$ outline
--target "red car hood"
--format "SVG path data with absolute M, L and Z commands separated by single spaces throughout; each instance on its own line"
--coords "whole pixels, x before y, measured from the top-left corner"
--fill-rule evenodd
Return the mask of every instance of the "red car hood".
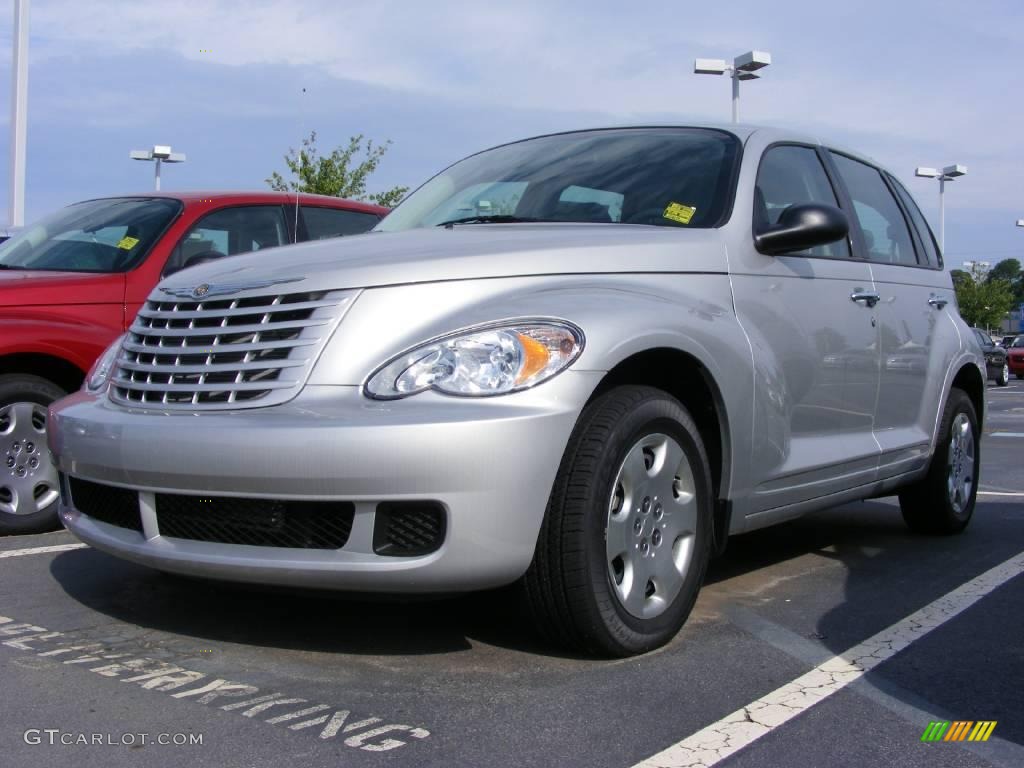
M 106 274 L 21 270 L 0 270 L 0 307 L 33 306 L 80 304 L 123 303 L 125 280 L 124 274 Z

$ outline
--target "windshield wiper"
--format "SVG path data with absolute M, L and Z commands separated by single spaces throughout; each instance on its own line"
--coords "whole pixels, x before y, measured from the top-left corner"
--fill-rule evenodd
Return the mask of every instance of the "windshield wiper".
M 465 217 L 442 222 L 436 225 L 439 227 L 443 226 L 448 227 L 458 224 L 485 223 L 525 223 L 541 221 L 541 219 L 519 217 L 511 215 L 478 215 Z

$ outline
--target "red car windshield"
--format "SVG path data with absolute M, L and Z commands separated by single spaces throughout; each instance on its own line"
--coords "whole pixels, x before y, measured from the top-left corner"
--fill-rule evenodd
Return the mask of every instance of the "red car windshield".
M 8 269 L 108 273 L 128 271 L 142 261 L 152 246 L 182 209 L 182 204 L 177 200 L 162 198 L 117 198 L 82 202 L 64 208 L 26 228 L 0 246 L 0 269 Z

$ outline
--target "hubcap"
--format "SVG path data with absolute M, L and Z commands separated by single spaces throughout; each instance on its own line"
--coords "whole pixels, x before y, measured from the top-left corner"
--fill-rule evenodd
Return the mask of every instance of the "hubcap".
M 952 508 L 956 514 L 961 514 L 967 508 L 975 481 L 975 442 L 970 422 L 966 414 L 960 412 L 952 423 L 948 457 L 948 492 Z
M 29 402 L 17 402 L 0 408 L 0 451 L 4 455 L 0 467 L 0 513 L 12 515 L 26 515 L 44 510 L 55 502 L 59 496 L 57 474 L 46 448 L 45 434 L 47 411 L 45 406 Z
M 682 587 L 692 559 L 697 518 L 697 504 L 693 471 L 681 447 L 674 439 L 663 434 L 652 434 L 640 439 L 628 452 L 617 474 L 609 503 L 606 533 L 606 560 L 610 579 L 619 600 L 627 612 L 638 618 L 648 619 L 658 616 L 672 603 Z
M 1004 363 L 1002 374 L 1002 381 L 1006 381 L 1009 377 L 1009 365 Z

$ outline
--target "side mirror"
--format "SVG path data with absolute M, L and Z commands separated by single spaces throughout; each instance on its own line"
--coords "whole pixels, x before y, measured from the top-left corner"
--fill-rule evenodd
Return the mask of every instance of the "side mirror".
M 755 245 L 758 251 L 770 255 L 779 255 L 803 250 L 837 241 L 847 236 L 849 229 L 849 225 L 846 215 L 836 207 L 823 204 L 801 204 L 787 207 L 782 213 L 776 225 L 762 232 L 754 234 Z

